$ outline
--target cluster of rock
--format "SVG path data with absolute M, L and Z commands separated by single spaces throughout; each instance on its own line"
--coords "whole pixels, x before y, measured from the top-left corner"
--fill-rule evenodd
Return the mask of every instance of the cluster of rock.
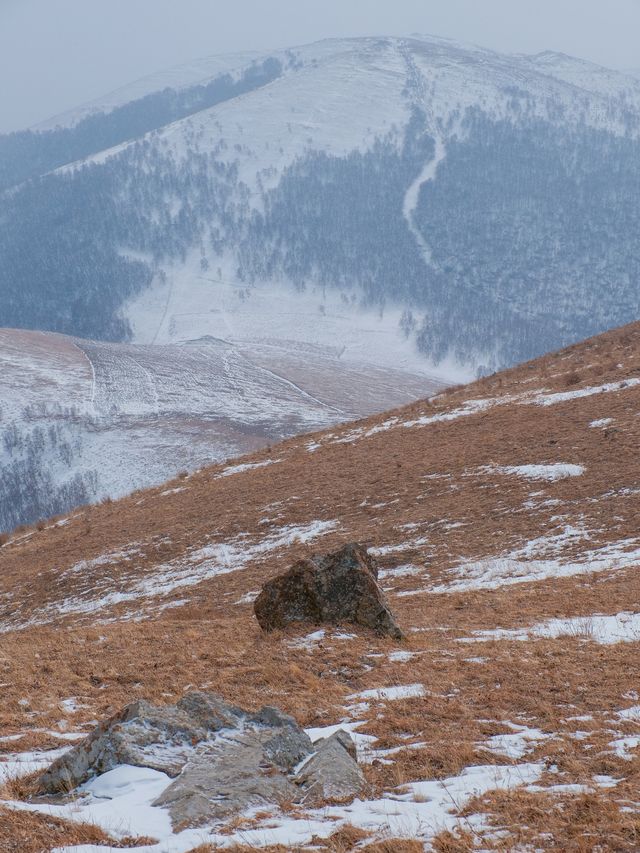
M 107 772 L 122 764 L 151 768 L 165 773 L 174 780 L 153 804 L 168 809 L 174 826 L 226 819 L 251 807 L 297 803 L 316 806 L 328 801 L 351 799 L 363 790 L 365 779 L 357 763 L 355 746 L 349 734 L 342 730 L 314 744 L 293 718 L 270 706 L 252 714 L 229 704 L 214 693 L 194 692 L 185 695 L 175 706 L 157 707 L 143 700 L 129 705 L 118 714 L 99 726 L 85 739 L 51 765 L 39 778 L 40 792 L 49 794 L 68 793 L 94 776 Z
M 290 570 L 267 583 L 254 603 L 254 612 L 261 627 L 266 631 L 283 628 L 294 623 L 325 624 L 335 625 L 349 623 L 373 629 L 376 633 L 398 639 L 404 638 L 377 583 L 378 569 L 376 562 L 364 547 L 357 544 L 348 544 L 335 553 L 303 559 L 294 564 Z
M 174 826 L 224 820 L 251 807 L 298 803 L 317 806 L 330 801 L 344 801 L 358 795 L 366 785 L 351 736 L 342 729 L 314 744 L 293 718 L 270 706 L 255 713 L 247 712 L 210 693 L 193 692 L 186 695 L 174 706 L 157 707 L 144 700 L 128 705 L 120 713 L 97 727 L 90 735 L 51 765 L 38 779 L 41 794 L 69 793 L 91 778 L 127 764 L 161 771 L 173 779 L 154 804 L 168 809 Z M 352 623 L 398 639 L 403 637 L 377 583 L 378 567 L 365 548 L 352 543 L 332 554 L 300 560 L 286 573 L 267 583 L 255 603 L 255 615 L 266 632 L 295 623 L 330 624 Z

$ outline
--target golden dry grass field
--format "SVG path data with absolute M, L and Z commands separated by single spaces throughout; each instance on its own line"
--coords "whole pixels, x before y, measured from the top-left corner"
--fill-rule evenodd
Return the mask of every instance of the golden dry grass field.
M 83 731 L 137 697 L 172 703 L 188 689 L 208 689 L 247 707 L 277 704 L 309 728 L 349 721 L 371 739 L 365 767 L 371 802 L 413 791 L 419 806 L 416 783 L 462 779 L 468 768 L 493 766 L 502 779 L 507 769 L 528 768 L 524 781 L 451 800 L 441 825 L 408 825 L 403 838 L 385 818 L 378 827 L 334 819 L 328 831 L 299 845 L 261 849 L 404 851 L 541 850 L 592 851 L 640 850 L 640 529 L 640 326 L 632 325 L 508 371 L 378 417 L 291 440 L 221 466 L 12 534 L 0 550 L 0 749 L 8 765 L 23 754 L 67 747 L 64 734 Z M 264 636 L 253 617 L 252 600 L 262 584 L 302 555 L 330 550 L 346 541 L 365 542 L 377 556 L 388 600 L 408 639 L 399 645 L 350 626 L 318 634 L 312 626 Z M 101 831 L 29 810 L 30 777 L 7 774 L 0 817 L 0 850 L 36 853 L 82 845 L 141 845 L 141 850 L 165 850 L 145 839 L 107 838 Z M 231 850 L 256 849 L 259 832 L 278 816 L 255 813 L 225 828 Z M 288 821 L 308 818 L 292 806 Z M 217 850 L 219 839 L 199 848 Z

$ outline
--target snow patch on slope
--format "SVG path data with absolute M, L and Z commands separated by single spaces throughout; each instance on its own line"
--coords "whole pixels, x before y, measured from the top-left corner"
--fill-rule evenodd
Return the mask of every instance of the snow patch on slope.
M 543 480 L 552 482 L 582 475 L 585 470 L 583 466 L 574 464 L 558 463 L 551 464 L 535 464 L 515 466 L 505 466 L 493 468 L 484 468 L 483 471 L 488 472 L 495 471 L 499 473 L 515 475 L 530 480 Z
M 508 640 L 526 641 L 535 638 L 550 638 L 569 637 L 584 638 L 603 645 L 640 641 L 640 613 L 622 612 L 611 616 L 597 614 L 579 617 L 550 619 L 523 629 L 498 629 L 475 632 L 473 641 Z
M 184 853 L 203 843 L 220 844 L 224 847 L 235 844 L 243 844 L 258 848 L 278 844 L 290 849 L 309 844 L 313 837 L 326 838 L 345 823 L 384 837 L 416 838 L 426 843 L 444 829 L 452 830 L 461 825 L 468 825 L 469 818 L 460 819 L 456 813 L 472 798 L 493 790 L 509 790 L 538 781 L 545 765 L 529 763 L 511 766 L 470 766 L 457 776 L 446 779 L 410 783 L 372 800 L 355 800 L 350 804 L 305 811 L 299 818 L 295 812 L 275 814 L 256 828 L 221 834 L 214 828 L 189 829 L 173 834 L 167 811 L 150 805 L 172 781 L 164 773 L 142 768 L 121 766 L 88 783 L 84 788 L 87 799 L 65 805 L 6 803 L 11 808 L 33 811 L 70 820 L 95 823 L 117 838 L 145 835 L 157 838 L 158 843 L 135 848 L 142 853 Z M 100 853 L 105 849 L 94 845 L 59 847 L 56 853 Z
M 236 465 L 228 466 L 220 473 L 216 475 L 216 479 L 232 476 L 236 474 L 267 467 L 271 465 L 276 464 L 282 460 L 276 459 L 270 459 L 262 462 L 250 463 L 243 463 Z
M 448 575 L 456 579 L 449 582 L 432 587 L 430 592 L 439 593 L 455 593 L 473 590 L 490 590 L 521 583 L 530 583 L 548 579 L 556 579 L 622 569 L 632 566 L 640 562 L 640 545 L 637 539 L 628 539 L 601 546 L 571 559 L 530 559 L 533 552 L 525 548 L 505 555 L 473 561 L 467 561 L 448 571 Z
M 35 613 L 25 626 L 11 623 L 0 624 L 0 633 L 23 628 L 29 625 L 46 624 L 60 617 L 85 614 L 100 614 L 104 617 L 109 609 L 118 605 L 136 603 L 131 612 L 122 618 L 143 618 L 144 611 L 138 602 L 164 598 L 177 589 L 188 589 L 213 578 L 243 570 L 251 563 L 292 544 L 312 542 L 340 527 L 339 521 L 314 520 L 306 524 L 286 526 L 257 541 L 250 542 L 244 534 L 225 542 L 216 542 L 192 551 L 186 555 L 164 564 L 155 565 L 150 572 L 142 573 L 135 563 L 131 565 L 131 571 L 114 580 L 110 577 L 93 577 L 87 590 Z M 178 602 L 168 601 L 166 607 L 179 606 L 188 602 L 182 600 Z
M 592 386 L 576 389 L 572 391 L 551 393 L 543 393 L 536 396 L 533 399 L 522 401 L 527 403 L 545 406 L 553 405 L 604 393 L 618 392 L 627 388 L 635 387 L 640 384 L 640 378 L 631 378 L 623 380 L 604 384 L 597 386 Z

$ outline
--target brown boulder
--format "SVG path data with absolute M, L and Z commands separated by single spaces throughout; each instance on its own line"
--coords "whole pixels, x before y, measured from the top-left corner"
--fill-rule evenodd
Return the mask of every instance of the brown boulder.
M 266 631 L 283 628 L 292 623 L 333 624 L 352 623 L 373 629 L 379 634 L 401 639 L 403 635 L 394 618 L 377 583 L 378 570 L 375 561 L 361 545 L 349 544 L 333 554 L 300 560 L 287 572 L 266 583 L 254 604 L 255 615 L 261 627 Z

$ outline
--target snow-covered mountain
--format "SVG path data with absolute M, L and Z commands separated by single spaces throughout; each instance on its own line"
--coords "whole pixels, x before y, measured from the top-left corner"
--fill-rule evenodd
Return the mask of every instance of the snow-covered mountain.
M 46 329 L 89 338 L 165 343 L 218 334 L 229 318 L 229 294 L 246 299 L 246 328 L 273 322 L 276 338 L 290 325 L 305 344 L 330 338 L 336 346 L 350 348 L 353 335 L 341 309 L 368 309 L 394 319 L 396 340 L 389 351 L 371 335 L 369 352 L 386 363 L 399 345 L 430 367 L 467 376 L 509 364 L 639 316 L 638 279 L 640 80 L 554 52 L 535 56 L 505 55 L 435 37 L 337 39 L 283 51 L 208 59 L 142 81 L 32 131 L 0 138 L 1 289 L 8 296 L 0 308 L 0 324 Z M 285 293 L 288 315 L 317 311 L 312 323 L 290 324 L 281 310 Z
M 422 372 L 388 366 L 376 368 L 365 360 L 354 362 L 328 347 L 298 345 L 284 341 L 231 341 L 211 338 L 184 345 L 136 345 L 95 342 L 48 333 L 0 330 L 0 533 L 24 523 L 48 517 L 103 498 L 116 498 L 215 462 L 219 462 L 291 436 L 419 398 L 442 386 Z
M 459 382 L 640 316 L 638 232 L 640 225 L 640 80 L 557 53 L 513 57 L 428 36 L 331 40 L 287 50 L 209 58 L 147 78 L 29 131 L 0 138 L 0 326 L 63 333 L 85 384 L 76 392 L 55 365 L 62 338 L 39 338 L 44 374 L 33 370 L 33 338 L 4 336 L 0 344 L 6 509 L 0 527 L 64 509 L 76 503 L 160 481 L 180 470 L 223 458 L 286 435 L 415 399 L 441 382 Z M 97 412 L 87 403 L 88 364 L 110 365 L 97 379 Z

